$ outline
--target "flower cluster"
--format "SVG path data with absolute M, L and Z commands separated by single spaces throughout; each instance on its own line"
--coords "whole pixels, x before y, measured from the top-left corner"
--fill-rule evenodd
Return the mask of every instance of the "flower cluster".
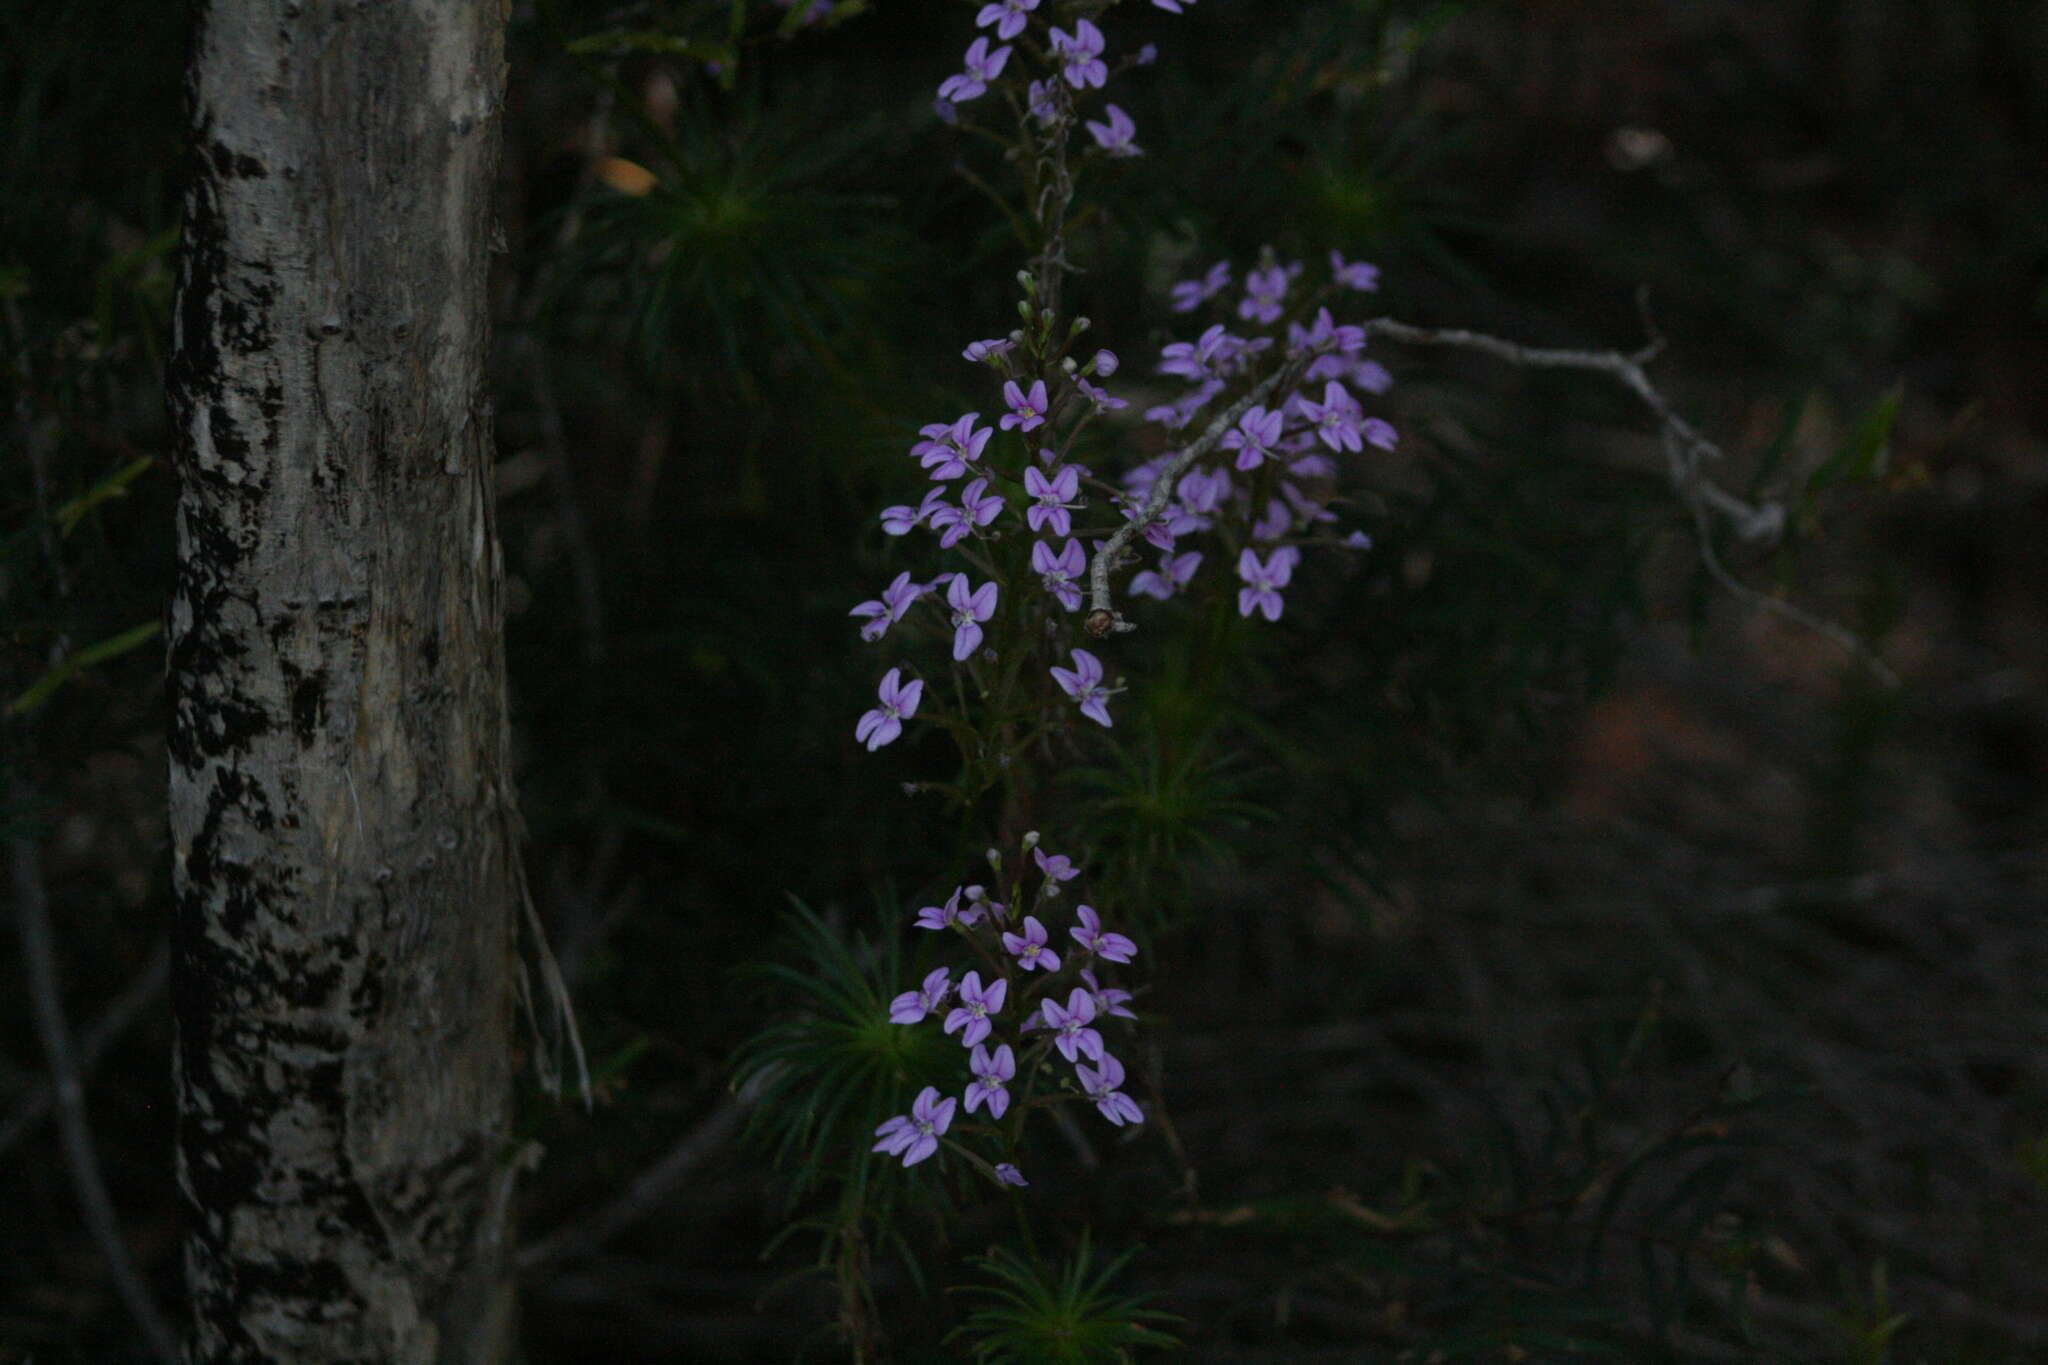
M 1127 1075 L 1101 1032 L 1112 1019 L 1135 1020 L 1131 992 L 1106 983 L 1097 972 L 1106 964 L 1129 965 L 1140 949 L 1130 937 L 1108 929 L 1094 906 L 1075 904 L 1064 939 L 1045 919 L 1061 920 L 1055 907 L 1080 870 L 1067 855 L 1047 853 L 1032 832 L 1009 866 L 991 849 L 997 890 L 981 884 L 957 886 L 942 904 L 923 906 L 914 921 L 917 928 L 951 933 L 980 965 L 957 976 L 943 965 L 891 1001 L 889 1019 L 906 1027 L 934 1020 L 964 1048 L 969 1081 L 958 1099 L 926 1086 L 908 1114 L 892 1117 L 877 1128 L 872 1149 L 914 1165 L 934 1154 L 959 1113 L 987 1115 L 973 1131 L 994 1140 L 1006 1156 L 1015 1149 L 1027 1111 L 1067 1100 L 1084 1099 L 1114 1126 L 1143 1123 L 1143 1110 L 1122 1088 Z M 995 1163 L 967 1154 L 1000 1184 L 1026 1184 L 1014 1163 Z

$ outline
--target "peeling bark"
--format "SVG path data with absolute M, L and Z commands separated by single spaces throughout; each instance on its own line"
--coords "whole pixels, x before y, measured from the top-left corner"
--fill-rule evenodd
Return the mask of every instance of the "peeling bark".
M 176 900 L 172 992 L 177 1025 L 178 1175 L 191 1220 L 186 1254 L 195 1362 L 488 1362 L 503 1358 L 511 1309 L 506 1263 L 515 910 L 519 888 L 506 736 L 498 551 L 490 484 L 486 281 L 504 73 L 504 0 L 207 0 L 188 76 L 192 139 L 169 396 L 179 436 L 178 576 L 170 609 L 170 795 Z

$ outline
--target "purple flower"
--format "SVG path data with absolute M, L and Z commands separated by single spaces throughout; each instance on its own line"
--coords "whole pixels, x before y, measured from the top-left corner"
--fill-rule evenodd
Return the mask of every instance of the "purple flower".
M 1340 252 L 1333 249 L 1330 253 L 1331 269 L 1336 282 L 1354 290 L 1370 291 L 1378 289 L 1379 267 L 1363 262 L 1346 263 Z
M 1224 387 L 1222 381 L 1210 379 L 1171 403 L 1147 409 L 1144 414 L 1146 419 L 1159 422 L 1170 430 L 1176 430 L 1186 425 L 1200 409 Z
M 1340 355 L 1350 355 L 1362 349 L 1367 341 L 1363 327 L 1347 324 L 1337 326 L 1327 308 L 1320 308 L 1312 326 L 1305 328 L 1298 324 L 1289 324 L 1289 353 L 1297 355 L 1307 353 L 1334 353 Z
M 1325 385 L 1323 402 L 1319 404 L 1305 399 L 1300 402 L 1301 411 L 1315 427 L 1317 435 L 1331 450 L 1360 451 L 1362 447 L 1359 420 L 1361 414 L 1358 405 L 1339 382 L 1332 380 Z
M 1113 396 L 1104 388 L 1094 384 L 1085 378 L 1076 377 L 1073 381 L 1081 393 L 1088 398 L 1097 411 L 1113 411 L 1120 410 L 1128 406 L 1127 400 Z
M 870 1150 L 902 1157 L 904 1167 L 911 1166 L 933 1155 L 938 1146 L 938 1136 L 947 1132 L 958 1102 L 950 1097 L 941 1100 L 936 1087 L 927 1086 L 915 1098 L 911 1115 L 890 1118 L 874 1129 L 878 1139 Z
M 1123 1066 L 1112 1056 L 1105 1054 L 1099 1058 L 1099 1066 L 1092 1069 L 1084 1065 L 1077 1065 L 1076 1072 L 1085 1093 L 1107 1120 L 1118 1126 L 1128 1123 L 1143 1123 L 1143 1115 L 1137 1104 L 1119 1089 L 1125 1078 Z
M 1336 521 L 1336 515 L 1328 510 L 1324 504 L 1306 497 L 1292 484 L 1283 481 L 1279 486 L 1282 494 L 1291 505 L 1295 518 L 1300 525 L 1307 526 L 1320 522 Z
M 1055 1031 L 1054 1046 L 1069 1063 L 1078 1062 L 1078 1053 L 1099 1061 L 1105 1056 L 1102 1036 L 1090 1026 L 1096 1016 L 1094 1000 L 1088 991 L 1081 987 L 1074 987 L 1070 993 L 1067 1004 L 1064 1008 L 1050 998 L 1041 1003 L 1040 1014 L 1045 1024 Z
M 1293 521 L 1288 505 L 1277 498 L 1268 502 L 1266 512 L 1251 527 L 1252 539 L 1261 541 L 1277 539 L 1291 529 Z
M 1015 343 L 1007 338 L 996 338 L 971 342 L 963 351 L 963 358 L 976 362 L 982 362 L 997 358 L 1007 353 L 1015 347 Z
M 878 692 L 879 706 L 864 713 L 857 725 L 855 738 L 871 752 L 894 741 L 902 731 L 902 720 L 916 715 L 924 681 L 915 679 L 907 684 L 900 684 L 900 668 L 892 668 L 880 681 Z
M 1179 375 L 1192 380 L 1201 380 L 1213 377 L 1213 366 L 1230 351 L 1232 341 L 1242 345 L 1241 340 L 1231 336 L 1223 325 L 1216 324 L 1207 329 L 1197 341 L 1172 343 L 1162 348 L 1161 361 L 1157 368 L 1160 373 Z
M 1038 7 L 1039 0 L 998 0 L 983 6 L 976 17 L 976 28 L 996 24 L 996 36 L 1005 43 L 1016 37 L 1028 25 L 1026 15 Z
M 1039 532 L 1050 526 L 1052 534 L 1063 536 L 1071 534 L 1070 510 L 1081 505 L 1075 501 L 1079 492 L 1079 475 L 1073 467 L 1063 468 L 1054 476 L 1049 478 L 1036 467 L 1027 467 L 1024 474 L 1025 489 L 1034 501 L 1026 510 L 1027 523 L 1032 531 Z
M 977 972 L 969 971 L 959 984 L 957 999 L 960 1003 L 948 1014 L 942 1030 L 948 1034 L 960 1029 L 962 1045 L 972 1047 L 981 1043 L 991 1032 L 990 1016 L 1000 1012 L 1007 995 L 1007 981 L 999 979 L 984 990 Z M 970 1113 L 974 1107 L 970 1100 Z
M 1390 424 L 1376 417 L 1367 417 L 1360 424 L 1361 434 L 1365 442 L 1383 450 L 1392 451 L 1398 443 L 1398 434 Z
M 1135 133 L 1135 123 L 1120 106 L 1112 103 L 1106 105 L 1107 123 L 1090 120 L 1086 122 L 1086 128 L 1095 141 L 1110 157 L 1130 157 L 1142 154 L 1142 150 L 1132 140 Z
M 1171 309 L 1176 312 L 1190 312 L 1228 286 L 1231 272 L 1228 260 L 1213 264 L 1201 280 L 1192 280 L 1176 283 L 1171 289 Z
M 1017 958 L 1020 967 L 1025 970 L 1040 969 L 1050 972 L 1059 970 L 1060 958 L 1047 946 L 1048 934 L 1043 924 L 1034 916 L 1025 916 L 1022 935 L 1005 931 L 1001 936 L 1005 949 Z
M 1057 889 L 1057 884 L 1066 882 L 1078 876 L 1078 870 L 1068 856 L 1055 854 L 1049 855 L 1042 849 L 1033 849 L 1035 861 L 1047 881 L 1046 892 L 1050 894 Z
M 1014 380 L 1005 382 L 1003 397 L 1012 410 L 1001 417 L 1000 426 L 1005 430 L 1016 428 L 1026 432 L 1043 425 L 1048 407 L 1046 383 L 1042 379 L 1034 381 L 1027 395 Z
M 1060 92 L 1062 88 L 1057 81 L 1033 81 L 1029 85 L 1027 91 L 1027 108 L 1042 126 L 1049 127 L 1057 120 L 1060 110 Z
M 992 522 L 1007 504 L 1001 495 L 986 493 L 988 480 L 978 477 L 964 487 L 961 494 L 961 504 L 958 508 L 942 505 L 931 514 L 930 523 L 934 530 L 940 532 L 941 548 L 950 548 L 973 531 Z
M 1279 441 L 1284 424 L 1284 414 L 1278 410 L 1270 410 L 1261 405 L 1253 407 L 1241 417 L 1237 427 L 1224 435 L 1221 442 L 1224 448 L 1238 450 L 1234 466 L 1241 471 L 1248 471 L 1256 468 L 1273 453 L 1272 447 Z
M 1248 584 L 1239 593 L 1240 615 L 1248 617 L 1256 610 L 1262 612 L 1268 621 L 1277 621 L 1282 614 L 1284 603 L 1279 590 L 1288 584 L 1300 553 L 1293 547 L 1279 547 L 1272 551 L 1265 562 L 1261 562 L 1255 551 L 1247 547 L 1241 553 L 1237 568 L 1239 576 Z
M 925 978 L 921 989 L 902 993 L 892 1000 L 890 1010 L 890 1022 L 906 1025 L 920 1023 L 941 1004 L 949 990 L 949 970 L 941 966 L 935 969 Z
M 1079 974 L 1089 990 L 1097 1008 L 1098 1017 L 1111 1016 L 1136 1020 L 1137 1016 L 1126 1006 L 1133 998 L 1132 992 L 1118 988 L 1101 986 L 1093 972 L 1083 968 Z
M 863 641 L 871 642 L 884 637 L 890 625 L 900 620 L 909 606 L 922 594 L 922 588 L 911 581 L 908 571 L 900 574 L 883 592 L 880 599 L 864 602 L 849 611 L 849 615 L 868 618 L 860 631 Z
M 1152 0 L 1153 5 L 1175 15 L 1183 13 L 1183 5 L 1195 4 L 1197 0 Z
M 984 887 L 980 885 L 970 885 L 964 888 L 963 895 L 969 906 L 960 912 L 961 923 L 970 924 L 978 922 L 986 912 L 1000 917 L 1005 906 L 988 898 Z
M 980 414 L 970 411 L 951 424 L 923 428 L 928 438 L 914 446 L 911 453 L 920 457 L 922 466 L 930 471 L 934 480 L 950 480 L 967 472 L 970 462 L 977 460 L 994 434 L 994 428 L 974 429 Z
M 1054 596 L 1066 611 L 1077 610 L 1082 603 L 1082 593 L 1075 580 L 1085 569 L 1085 558 L 1078 542 L 1070 537 L 1056 557 L 1048 543 L 1041 541 L 1034 543 L 1030 564 L 1032 571 L 1040 574 L 1045 591 Z
M 1197 468 L 1183 475 L 1175 489 L 1179 501 L 1191 514 L 1204 515 L 1214 512 L 1231 493 L 1233 485 L 1228 473 L 1222 469 L 1208 470 Z
M 1012 48 L 1004 46 L 990 53 L 986 35 L 975 38 L 965 54 L 965 70 L 960 74 L 947 78 L 939 88 L 939 97 L 955 104 L 978 98 L 986 91 L 987 83 L 996 79 L 1006 63 Z
M 1081 925 L 1070 929 L 1070 934 L 1086 949 L 1106 961 L 1127 963 L 1137 951 L 1137 945 L 1129 938 L 1118 933 L 1102 931 L 1100 917 L 1092 907 L 1080 904 L 1075 910 Z
M 1164 601 L 1174 596 L 1179 589 L 1187 583 L 1198 569 L 1203 557 L 1201 551 L 1192 551 L 1177 556 L 1167 553 L 1162 555 L 1159 571 L 1145 570 L 1135 575 L 1130 582 L 1130 591 Z
M 894 536 L 906 535 L 913 528 L 924 523 L 943 507 L 945 489 L 932 489 L 927 492 L 919 507 L 913 508 L 901 505 L 886 508 L 880 516 L 885 533 Z
M 1238 305 L 1239 318 L 1256 321 L 1262 325 L 1269 325 L 1281 316 L 1284 300 L 1293 275 L 1299 269 L 1273 265 L 1250 271 L 1246 278 L 1246 296 Z
M 973 1113 L 982 1104 L 986 1102 L 991 1120 L 999 1120 L 1007 1110 L 1010 1098 L 1005 1084 L 1014 1078 L 1016 1069 L 1012 1048 L 1007 1044 L 1000 1045 L 992 1056 L 983 1045 L 976 1044 L 970 1059 L 970 1069 L 976 1078 L 965 1091 L 965 1106 L 968 1113 Z M 1014 1183 L 1025 1184 L 1020 1174 Z M 1008 1170 L 1015 1172 L 1016 1168 L 1012 1165 Z
M 1363 551 L 1370 550 L 1373 543 L 1369 535 L 1361 531 L 1354 531 L 1347 535 L 1341 543 L 1346 547 Z
M 1025 1188 L 1029 1183 L 1016 1165 L 1009 1163 L 999 1163 L 993 1168 L 999 1183 Z
M 1099 57 L 1104 48 L 1104 38 L 1100 30 L 1089 20 L 1084 18 L 1077 21 L 1075 33 L 1071 37 L 1058 27 L 1051 28 L 1050 43 L 1053 52 L 1064 59 L 1062 74 L 1073 88 L 1101 87 L 1106 83 L 1107 66 Z
M 1112 691 L 1103 686 L 1104 672 L 1100 661 L 1089 651 L 1077 648 L 1071 651 L 1075 667 L 1071 670 L 1054 665 L 1050 671 L 1056 682 L 1079 706 L 1082 714 L 1106 728 L 1113 724 L 1105 705 Z
M 979 647 L 983 638 L 982 624 L 994 616 L 999 587 L 991 580 L 969 594 L 965 574 L 954 577 L 948 586 L 947 597 L 955 630 L 953 657 L 956 662 L 965 660 Z
M 1101 378 L 1108 378 L 1116 372 L 1120 364 L 1118 357 L 1112 352 L 1106 349 L 1099 349 L 1091 359 L 1087 368 Z
M 981 918 L 981 910 L 970 905 L 968 909 L 962 910 L 959 904 L 962 894 L 961 888 L 956 887 L 943 906 L 927 906 L 920 909 L 915 923 L 917 927 L 937 930 L 960 924 L 972 924 Z

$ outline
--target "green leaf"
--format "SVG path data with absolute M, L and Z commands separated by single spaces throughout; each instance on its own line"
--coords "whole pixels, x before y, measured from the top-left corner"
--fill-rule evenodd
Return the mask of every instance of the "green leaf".
M 156 457 L 145 455 L 124 466 L 83 494 L 62 506 L 54 513 L 62 536 L 67 536 L 87 514 L 102 503 L 126 495 L 129 485 L 156 462 Z
M 131 651 L 154 637 L 161 629 L 160 623 L 151 622 L 73 653 L 48 671 L 8 705 L 6 715 L 26 715 L 41 706 L 69 679 L 82 670 Z
M 1844 484 L 1871 481 L 1883 473 L 1889 458 L 1891 433 L 1904 395 L 1901 383 L 1893 386 L 1864 416 L 1845 440 L 1809 477 L 1806 488 L 1809 495 Z

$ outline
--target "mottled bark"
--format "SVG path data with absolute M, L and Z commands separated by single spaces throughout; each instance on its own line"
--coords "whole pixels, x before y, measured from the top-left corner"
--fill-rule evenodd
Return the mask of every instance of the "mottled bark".
M 462 1362 L 500 1359 L 507 1327 L 508 1116 L 518 873 L 506 747 L 498 550 L 492 512 L 485 291 L 503 79 L 503 0 L 207 0 L 190 68 L 191 163 L 170 393 L 179 437 L 178 576 L 170 614 L 171 804 L 177 904 L 172 989 L 177 1024 L 178 1174 L 191 1219 L 186 1257 L 196 1362 Z

